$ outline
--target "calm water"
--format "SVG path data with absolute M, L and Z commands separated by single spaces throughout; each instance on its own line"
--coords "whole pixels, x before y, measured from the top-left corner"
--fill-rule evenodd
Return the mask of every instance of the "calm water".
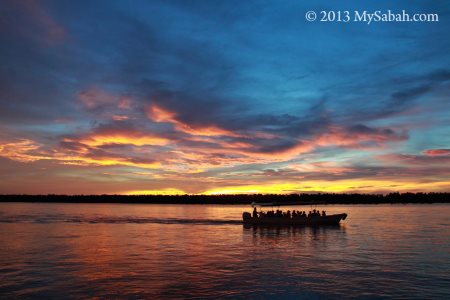
M 177 205 L 73 204 L 0 203 L 0 298 L 7 298 L 188 298 L 193 299 L 216 298 L 243 298 L 258 299 L 287 298 L 298 299 L 385 298 L 450 299 L 450 205 L 384 205 L 362 206 L 321 206 L 329 212 L 347 212 L 349 216 L 340 227 L 263 229 L 247 229 L 237 223 L 243 210 L 252 211 L 246 206 Z

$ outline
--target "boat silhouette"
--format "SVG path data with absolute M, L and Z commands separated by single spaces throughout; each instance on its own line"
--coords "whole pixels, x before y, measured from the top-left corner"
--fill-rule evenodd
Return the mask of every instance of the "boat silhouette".
M 347 218 L 347 214 L 345 213 L 328 215 L 324 216 L 308 216 L 288 217 L 284 216 L 280 217 L 275 216 L 267 217 L 269 216 L 261 217 L 252 217 L 251 213 L 245 211 L 242 216 L 243 216 L 243 223 L 247 225 L 264 225 L 297 226 L 308 226 L 331 225 L 338 225 L 341 220 L 345 220 Z
M 291 215 L 290 211 L 283 213 L 277 210 L 277 213 L 272 212 L 264 213 L 256 213 L 256 206 L 264 207 L 271 206 L 280 206 L 280 204 L 272 202 L 270 203 L 259 203 L 253 202 L 251 207 L 254 207 L 253 215 L 248 212 L 243 212 L 242 217 L 244 225 L 260 225 L 283 226 L 308 226 L 331 225 L 339 225 L 340 221 L 347 219 L 347 214 L 345 213 L 326 215 L 324 211 L 320 215 L 320 212 L 314 209 L 312 214 L 310 210 L 309 215 L 303 214 L 298 214 L 294 213 Z M 281 205 L 295 205 L 298 203 L 284 203 Z

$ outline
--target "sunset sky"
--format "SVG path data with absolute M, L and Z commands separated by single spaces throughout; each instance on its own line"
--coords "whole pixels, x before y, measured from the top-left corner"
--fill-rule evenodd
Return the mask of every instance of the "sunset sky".
M 146 193 L 179 194 L 333 192 L 360 192 L 365 193 L 450 191 L 450 1 L 124 1 L 0 1 L 0 194 L 18 193 L 39 194 L 127 194 Z M 307 22 L 305 16 L 306 11 L 355 10 L 406 10 L 412 13 L 438 13 L 440 22 L 416 23 L 343 23 Z

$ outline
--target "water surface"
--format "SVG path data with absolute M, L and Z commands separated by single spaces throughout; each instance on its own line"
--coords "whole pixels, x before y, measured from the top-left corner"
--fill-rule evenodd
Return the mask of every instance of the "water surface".
M 240 223 L 242 210 L 252 211 L 246 206 L 100 204 L 0 203 L 0 298 L 186 298 L 193 299 L 216 298 L 239 298 L 262 299 L 283 298 L 299 299 L 384 298 L 446 299 L 450 298 L 450 205 L 388 205 L 320 206 L 329 213 L 345 212 L 350 215 L 340 226 L 312 228 L 245 228 Z M 294 207 L 299 210 L 309 210 L 310 206 Z

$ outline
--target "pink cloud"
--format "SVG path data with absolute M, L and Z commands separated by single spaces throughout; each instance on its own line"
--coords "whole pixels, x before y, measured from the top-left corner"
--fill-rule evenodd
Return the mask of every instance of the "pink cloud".
M 423 151 L 423 154 L 427 156 L 445 156 L 450 155 L 450 149 L 428 149 L 430 150 Z
M 423 155 L 399 154 L 387 154 L 385 155 L 380 155 L 376 157 L 381 160 L 394 165 L 406 165 L 404 166 L 416 165 L 421 166 L 427 168 L 432 165 L 437 166 L 444 166 L 450 162 L 450 155 L 429 155 L 431 154 Z
M 318 146 L 331 146 L 331 145 L 343 147 L 356 148 L 369 148 L 382 146 L 384 143 L 392 141 L 402 141 L 407 139 L 407 135 L 403 133 L 397 133 L 389 128 L 372 128 L 361 125 L 350 127 L 351 128 L 343 128 L 335 126 L 330 127 L 328 132 L 325 133 L 318 136 L 315 142 Z
M 115 121 L 121 121 L 128 120 L 129 118 L 128 116 L 122 115 L 115 115 L 111 117 L 113 118 L 112 119 Z
M 123 109 L 130 109 L 131 107 L 131 99 L 126 97 L 122 97 L 124 98 L 121 98 L 118 104 L 118 108 Z
M 79 99 L 87 109 L 94 109 L 101 106 L 111 104 L 113 104 L 117 102 L 118 98 L 117 96 L 93 86 L 88 89 L 83 91 L 79 93 Z

